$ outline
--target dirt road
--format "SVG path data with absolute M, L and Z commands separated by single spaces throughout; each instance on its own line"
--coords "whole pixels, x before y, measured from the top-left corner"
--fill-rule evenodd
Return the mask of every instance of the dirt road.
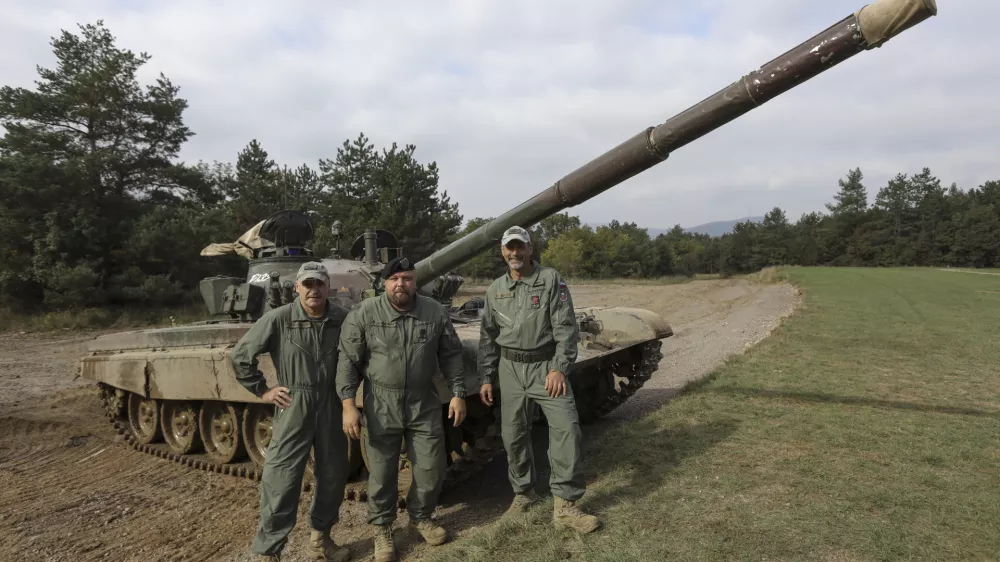
M 82 355 L 85 342 L 98 333 L 61 333 L 41 335 L 0 333 L 0 560 L 138 560 L 144 562 L 186 560 L 253 561 L 248 549 L 257 521 L 258 488 L 255 482 L 196 470 L 128 449 L 102 415 L 96 391 L 86 381 L 73 379 L 76 359 Z M 738 280 L 694 282 L 680 285 L 580 285 L 572 288 L 579 306 L 598 305 L 645 307 L 667 316 L 676 334 L 664 343 L 664 357 L 656 374 L 635 397 L 611 416 L 611 421 L 634 418 L 664 403 L 683 383 L 707 374 L 727 357 L 764 338 L 795 306 L 798 291 L 786 285 L 757 285 Z M 437 516 L 460 540 L 498 517 L 511 497 L 502 456 L 469 481 L 444 492 Z M 334 538 L 351 547 L 354 561 L 371 557 L 371 542 L 364 503 L 345 502 Z M 285 560 L 300 560 L 307 532 L 309 493 L 304 493 L 298 527 L 293 533 Z M 400 531 L 397 538 L 404 559 L 418 559 L 427 547 Z M 397 525 L 405 525 L 406 515 L 401 512 Z

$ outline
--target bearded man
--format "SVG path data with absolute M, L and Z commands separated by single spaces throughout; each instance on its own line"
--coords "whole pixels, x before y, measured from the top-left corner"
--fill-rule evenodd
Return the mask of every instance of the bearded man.
M 466 413 L 462 345 L 443 306 L 434 300 L 417 294 L 414 266 L 408 258 L 400 257 L 387 263 L 382 272 L 385 290 L 382 295 L 364 300 L 348 314 L 342 327 L 337 375 L 337 387 L 343 409 L 343 431 L 352 439 L 365 439 L 370 469 L 368 488 L 369 523 L 374 525 L 374 555 L 377 562 L 396 560 L 392 532 L 397 510 L 398 469 L 401 446 L 404 439 L 408 458 L 412 465 L 412 483 L 406 501 L 410 528 L 418 531 L 429 544 L 438 545 L 446 541 L 446 531 L 431 520 L 441 488 L 446 467 L 445 440 L 440 400 L 433 378 L 442 371 L 454 397 L 450 400 L 448 417 L 457 427 L 464 420 Z M 356 393 L 363 377 L 363 414 L 355 407 Z M 362 431 L 362 415 L 366 431 Z

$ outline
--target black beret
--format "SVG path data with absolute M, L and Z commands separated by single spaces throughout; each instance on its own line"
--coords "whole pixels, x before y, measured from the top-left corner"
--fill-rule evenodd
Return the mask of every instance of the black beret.
M 382 271 L 382 278 L 386 279 L 396 273 L 407 271 L 412 271 L 415 269 L 412 261 L 405 257 L 400 256 L 400 257 L 395 258 L 386 264 Z

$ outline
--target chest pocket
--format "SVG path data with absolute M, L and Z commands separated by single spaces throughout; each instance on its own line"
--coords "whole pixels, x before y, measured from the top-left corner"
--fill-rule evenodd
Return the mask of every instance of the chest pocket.
M 430 322 L 416 321 L 413 326 L 413 334 L 409 341 L 409 345 L 415 347 L 420 347 L 431 346 L 436 345 L 439 329 L 434 323 Z
M 316 348 L 316 333 L 310 321 L 290 321 L 285 327 L 285 339 L 296 348 L 315 358 Z
M 321 346 L 321 353 L 325 358 L 337 352 L 338 348 L 341 330 L 341 322 L 328 321 L 323 330 L 323 340 Z
M 538 313 L 547 313 L 548 309 L 549 296 L 549 292 L 547 288 L 543 286 L 541 287 L 533 287 L 527 291 L 526 300 L 524 304 L 524 309 L 527 314 Z
M 399 347 L 401 343 L 401 339 L 398 326 L 395 322 L 375 321 L 366 329 L 366 338 L 368 346 L 372 351 L 386 352 Z
M 491 299 L 496 323 L 507 328 L 513 328 L 518 311 L 518 303 L 514 292 L 506 291 L 500 291 Z

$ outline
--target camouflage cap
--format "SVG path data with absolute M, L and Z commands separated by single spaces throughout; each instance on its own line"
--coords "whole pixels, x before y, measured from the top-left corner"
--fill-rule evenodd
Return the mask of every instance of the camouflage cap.
M 504 232 L 501 243 L 504 247 L 512 240 L 519 240 L 527 244 L 530 244 L 530 236 L 527 230 L 518 226 L 512 226 Z
M 314 279 L 319 280 L 329 285 L 329 275 L 328 271 L 322 263 L 313 261 L 315 262 L 307 262 L 301 265 L 298 271 L 296 279 L 300 283 L 307 279 Z

